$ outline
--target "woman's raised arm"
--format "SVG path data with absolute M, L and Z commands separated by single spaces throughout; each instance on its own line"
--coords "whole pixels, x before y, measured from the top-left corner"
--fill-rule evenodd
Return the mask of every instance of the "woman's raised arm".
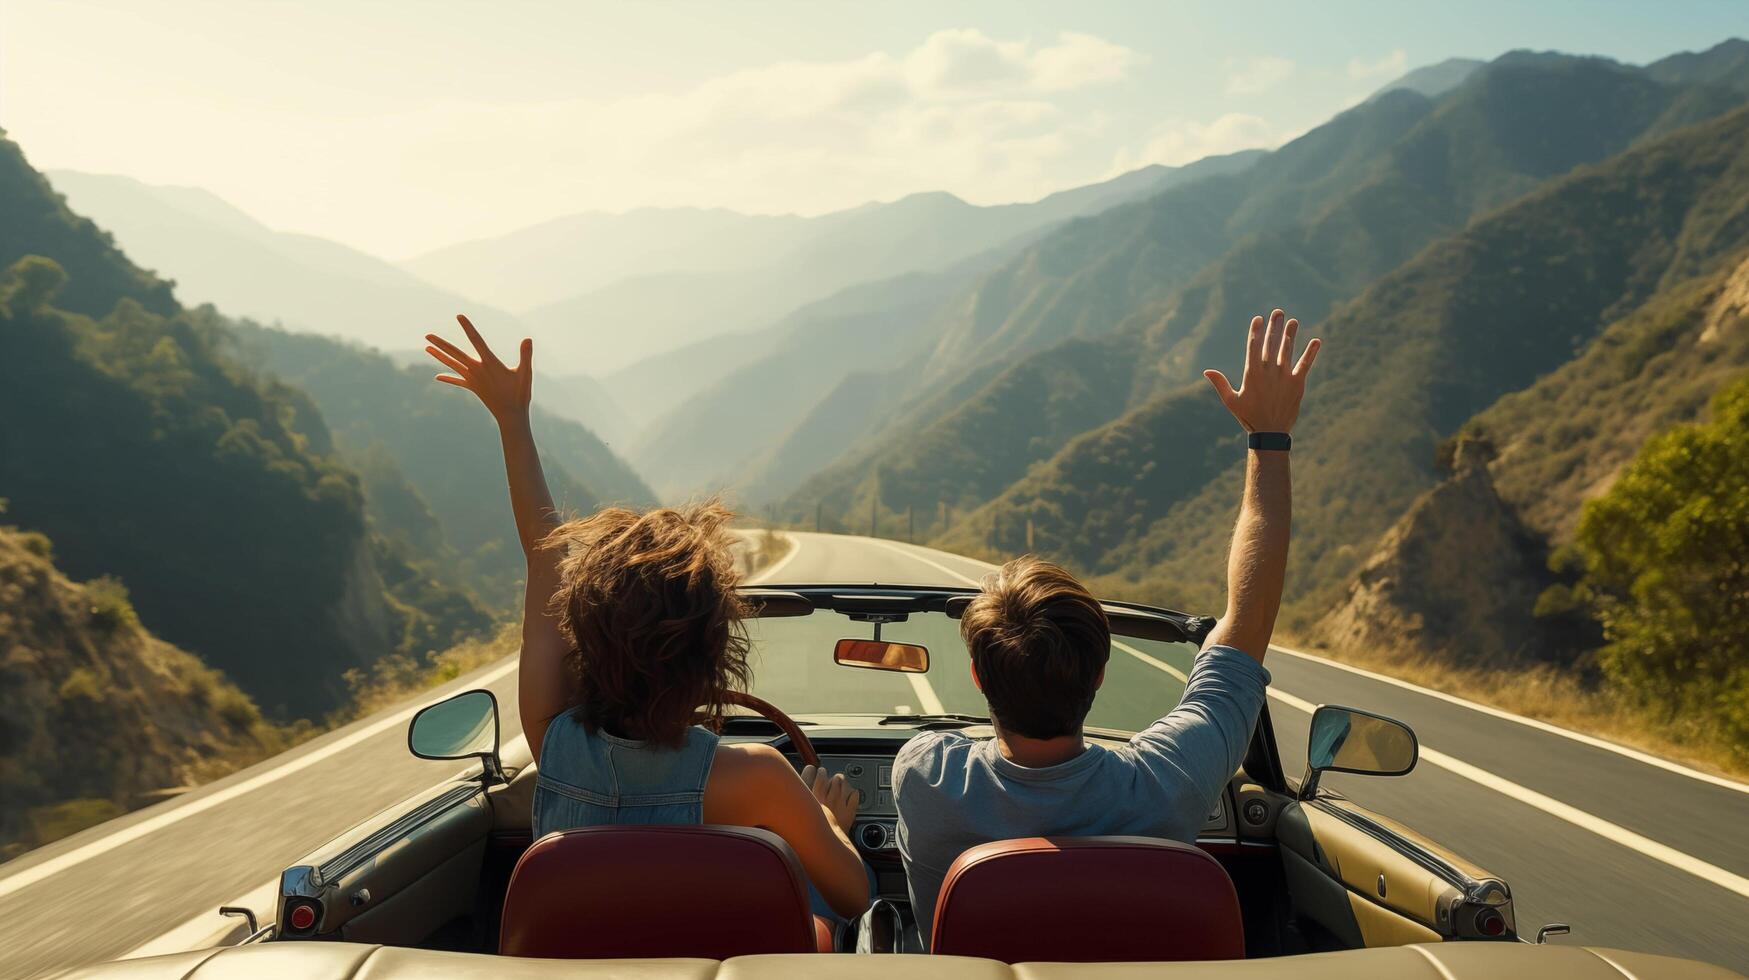
M 471 390 L 498 422 L 515 523 L 527 563 L 518 700 L 522 727 L 537 763 L 548 722 L 565 708 L 567 685 L 564 660 L 570 648 L 547 606 L 558 585 L 558 553 L 539 546 L 542 540 L 559 522 L 530 428 L 529 414 L 532 386 L 532 339 L 521 340 L 519 363 L 512 369 L 497 357 L 465 315 L 456 317 L 478 357 L 472 356 L 436 334 L 428 334 L 426 351 L 455 374 L 438 374 L 435 380 Z

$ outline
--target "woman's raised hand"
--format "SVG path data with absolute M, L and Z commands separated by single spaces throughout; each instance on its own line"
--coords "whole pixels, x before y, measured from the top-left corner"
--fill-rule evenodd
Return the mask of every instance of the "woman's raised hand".
M 521 340 L 519 363 L 513 368 L 505 365 L 494 353 L 465 315 L 457 315 L 457 320 L 477 354 L 476 358 L 434 333 L 426 335 L 429 344 L 424 350 L 455 374 L 438 374 L 434 380 L 471 390 L 499 423 L 527 417 L 532 388 L 532 339 Z

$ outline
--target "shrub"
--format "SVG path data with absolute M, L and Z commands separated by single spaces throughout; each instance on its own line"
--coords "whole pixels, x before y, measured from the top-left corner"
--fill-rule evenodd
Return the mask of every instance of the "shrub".
M 93 580 L 85 584 L 84 591 L 93 625 L 107 632 L 131 631 L 139 629 L 140 621 L 129 599 L 128 591 L 121 581 L 108 575 Z

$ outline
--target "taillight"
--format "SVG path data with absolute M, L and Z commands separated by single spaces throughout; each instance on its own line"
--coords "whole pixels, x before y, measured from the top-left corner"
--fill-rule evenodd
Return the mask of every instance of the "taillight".
M 288 913 L 288 924 L 291 930 L 302 932 L 310 930 L 315 926 L 317 919 L 317 911 L 314 905 L 306 903 L 293 904 Z
M 1490 908 L 1482 910 L 1477 916 L 1476 925 L 1479 932 L 1483 935 L 1489 937 L 1499 937 L 1505 934 L 1506 924 L 1504 918 L 1499 911 Z

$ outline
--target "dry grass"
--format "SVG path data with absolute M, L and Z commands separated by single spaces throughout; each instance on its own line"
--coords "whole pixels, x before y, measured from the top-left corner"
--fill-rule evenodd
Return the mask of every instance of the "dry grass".
M 1739 779 L 1749 778 L 1749 748 L 1732 742 L 1702 717 L 1639 706 L 1569 671 L 1542 664 L 1511 669 L 1458 667 L 1440 661 L 1360 651 L 1346 651 L 1341 655 L 1305 646 L 1298 649 L 1405 680 L 1428 688 L 1637 749 L 1712 773 Z
M 367 671 L 356 669 L 347 672 L 345 678 L 352 692 L 350 704 L 329 718 L 329 727 L 335 727 L 399 704 L 430 688 L 440 685 L 482 667 L 516 654 L 520 645 L 520 622 L 505 624 L 491 637 L 465 641 L 447 650 L 428 655 L 423 661 L 403 655 L 385 658 Z
M 746 544 L 740 551 L 743 575 L 750 577 L 773 565 L 784 557 L 795 545 L 789 535 L 777 530 L 768 528 L 746 532 L 741 539 Z

